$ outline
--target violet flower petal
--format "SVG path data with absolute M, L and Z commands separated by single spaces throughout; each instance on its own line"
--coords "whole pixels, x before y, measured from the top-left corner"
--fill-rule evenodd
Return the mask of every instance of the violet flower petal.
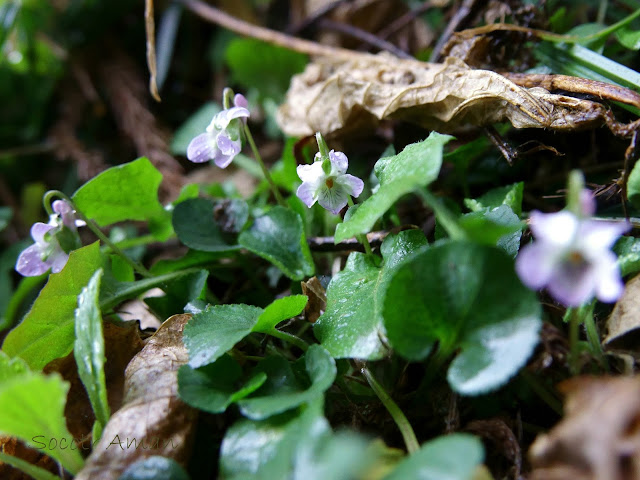
M 524 285 L 531 289 L 536 290 L 543 288 L 549 281 L 554 271 L 556 260 L 554 253 L 555 247 L 544 242 L 535 242 L 522 247 L 516 258 L 515 267 L 518 276 Z
M 331 162 L 332 166 L 332 174 L 344 174 L 348 167 L 348 160 L 345 154 L 342 152 L 331 150 L 329 153 L 329 158 Z
M 317 191 L 318 202 L 320 205 L 334 214 L 338 214 L 348 203 L 348 194 L 344 187 L 335 182 L 331 188 L 326 185 L 327 184 L 321 186 Z
M 224 133 L 220 133 L 217 138 L 217 142 L 218 150 L 214 158 L 214 161 L 217 166 L 221 168 L 226 168 L 232 161 L 236 155 L 240 152 L 241 148 L 239 141 L 234 142 L 227 137 Z
M 537 211 L 533 211 L 530 216 L 530 227 L 537 240 L 543 240 L 552 244 L 560 246 L 568 246 L 574 241 L 579 224 L 579 222 L 575 215 L 568 211 L 562 211 L 551 214 L 545 214 Z
M 38 276 L 48 271 L 51 266 L 47 263 L 43 262 L 41 258 L 41 250 L 38 244 L 34 244 L 22 251 L 19 256 L 16 263 L 15 270 L 23 276 Z
M 41 247 L 46 246 L 50 243 L 45 239 L 45 235 L 51 230 L 56 228 L 56 226 L 51 224 L 47 224 L 40 222 L 36 222 L 31 228 L 31 236 L 36 243 Z
M 313 185 L 309 182 L 303 182 L 298 188 L 296 194 L 301 201 L 309 208 L 317 201 L 314 195 L 316 190 Z
M 215 141 L 215 136 L 209 133 L 203 133 L 192 139 L 187 148 L 187 158 L 194 163 L 204 163 L 215 157 L 217 148 Z
M 355 176 L 349 174 L 345 174 L 339 177 L 339 183 L 346 189 L 347 193 L 353 197 L 357 198 L 362 192 L 364 187 L 364 182 L 359 178 Z

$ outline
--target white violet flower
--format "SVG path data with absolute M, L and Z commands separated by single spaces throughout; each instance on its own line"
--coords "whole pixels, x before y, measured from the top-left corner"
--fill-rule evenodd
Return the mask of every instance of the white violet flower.
M 358 197 L 362 192 L 364 185 L 363 181 L 359 178 L 346 173 L 348 165 L 348 159 L 344 153 L 331 150 L 328 155 L 328 159 L 322 159 L 321 154 L 317 152 L 314 164 L 297 166 L 298 176 L 303 182 L 297 190 L 297 195 L 309 208 L 317 201 L 320 205 L 334 214 L 338 214 L 348 203 L 348 196 Z
M 66 201 L 58 200 L 53 202 L 52 207 L 55 213 L 51 215 L 48 223 L 36 222 L 31 229 L 31 235 L 35 244 L 22 251 L 16 263 L 15 269 L 24 276 L 38 276 L 51 269 L 54 274 L 61 271 L 68 260 L 70 251 L 80 246 L 80 241 L 77 232 L 77 227 L 85 225 L 84 221 L 76 219 L 74 210 Z
M 551 214 L 544 214 L 535 210 L 530 216 L 530 226 L 536 241 L 522 248 L 516 259 L 516 271 L 523 284 L 532 289 L 540 289 L 546 286 L 552 297 L 564 305 L 570 307 L 578 307 L 596 296 L 602 302 L 614 302 L 622 295 L 624 288 L 616 256 L 610 249 L 618 238 L 629 229 L 629 224 L 598 221 L 590 218 L 595 210 L 595 202 L 590 191 L 582 190 L 580 198 L 581 217 L 567 210 Z
M 197 136 L 189 143 L 187 150 L 187 158 L 194 163 L 202 163 L 212 159 L 219 168 L 226 168 L 241 150 L 241 130 L 244 119 L 249 117 L 250 113 L 247 108 L 248 104 L 244 96 L 236 94 L 234 98 L 234 107 L 223 110 L 215 115 L 204 133 Z

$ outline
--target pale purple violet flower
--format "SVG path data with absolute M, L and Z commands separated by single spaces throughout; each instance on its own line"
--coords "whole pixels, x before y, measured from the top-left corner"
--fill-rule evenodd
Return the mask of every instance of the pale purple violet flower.
M 536 241 L 522 248 L 516 259 L 516 271 L 523 284 L 532 289 L 540 289 L 546 286 L 552 297 L 564 305 L 570 307 L 577 307 L 596 297 L 603 302 L 615 302 L 622 294 L 624 287 L 617 261 L 617 257 L 610 249 L 620 235 L 629 229 L 629 224 L 597 221 L 590 218 L 595 210 L 595 204 L 591 192 L 584 190 L 580 198 L 580 205 L 583 215 L 579 216 L 567 210 L 551 214 L 544 214 L 535 210 L 530 216 L 530 227 L 535 237 Z
M 35 244 L 22 251 L 17 261 L 15 268 L 22 276 L 38 276 L 51 269 L 54 274 L 61 271 L 67 262 L 69 255 L 62 247 L 56 235 L 66 228 L 73 236 L 77 236 L 77 227 L 85 225 L 84 221 L 76 219 L 74 210 L 66 201 L 58 200 L 53 202 L 52 207 L 55 213 L 51 215 L 48 223 L 36 222 L 31 229 L 31 235 Z
M 234 98 L 234 107 L 223 110 L 214 116 L 205 133 L 196 136 L 189 144 L 187 150 L 187 158 L 194 163 L 202 163 L 212 159 L 218 167 L 225 168 L 231 163 L 233 159 L 241 150 L 241 130 L 244 120 L 251 114 L 247 108 L 248 104 L 244 96 L 236 94 Z
M 359 178 L 346 173 L 348 165 L 348 159 L 344 153 L 331 150 L 329 153 L 330 171 L 326 174 L 327 166 L 323 167 L 323 160 L 318 152 L 312 165 L 301 165 L 297 167 L 298 176 L 303 182 L 297 190 L 297 195 L 309 208 L 317 201 L 320 205 L 334 214 L 338 214 L 348 203 L 348 196 L 358 197 L 362 192 L 364 185 L 363 181 Z

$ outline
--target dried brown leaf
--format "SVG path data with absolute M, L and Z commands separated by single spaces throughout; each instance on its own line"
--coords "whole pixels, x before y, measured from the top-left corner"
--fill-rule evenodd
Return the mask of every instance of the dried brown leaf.
M 96 445 L 83 470 L 76 476 L 75 480 L 115 480 L 132 463 L 143 458 L 158 455 L 171 458 L 182 464 L 186 464 L 190 452 L 197 411 L 183 403 L 178 397 L 177 370 L 188 361 L 188 353 L 182 342 L 182 330 L 191 316 L 182 313 L 169 318 L 128 365 L 125 374 L 125 394 L 122 408 L 115 413 L 105 427 L 101 440 Z
M 640 340 L 640 275 L 627 282 L 624 293 L 609 317 L 606 324 L 608 333 L 603 342 L 606 349 L 618 353 L 630 354 L 636 357 L 640 357 L 640 345 L 637 340 Z
M 628 135 L 630 129 L 616 123 L 603 105 L 596 102 L 550 93 L 542 87 L 530 88 L 520 87 L 500 74 L 487 70 L 472 69 L 458 59 L 450 57 L 443 63 L 439 64 L 400 59 L 385 53 L 375 55 L 355 55 L 350 60 L 324 57 L 308 65 L 304 72 L 294 77 L 284 103 L 278 111 L 278 122 L 285 133 L 292 136 L 310 135 L 317 131 L 327 135 L 337 132 L 343 133 L 375 126 L 379 121 L 390 118 L 401 119 L 432 130 L 449 131 L 466 124 L 482 126 L 508 120 L 517 128 L 547 128 L 557 130 L 572 130 L 606 123 L 616 134 Z
M 529 480 L 640 480 L 640 377 L 577 377 L 562 383 L 559 388 L 566 394 L 565 409 L 565 418 L 548 433 L 538 437 L 531 447 L 529 454 L 533 470 Z
M 306 305 L 304 310 L 306 319 L 311 323 L 315 323 L 321 314 L 322 315 L 326 309 L 326 293 L 324 288 L 316 276 L 315 276 L 301 283 L 302 294 L 307 296 L 309 300 Z
M 29 447 L 22 442 L 12 437 L 0 436 L 0 452 L 19 458 L 50 472 L 55 474 L 59 473 L 59 467 L 56 461 L 44 454 L 42 450 L 37 450 Z M 0 461 L 0 478 L 3 480 L 32 480 L 31 476 L 25 473 L 20 470 Z

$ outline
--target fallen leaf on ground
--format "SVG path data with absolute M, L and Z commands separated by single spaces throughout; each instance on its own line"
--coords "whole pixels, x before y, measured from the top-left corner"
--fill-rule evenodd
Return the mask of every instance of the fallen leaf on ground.
M 130 362 L 125 373 L 125 391 L 122 408 L 113 414 L 82 471 L 76 476 L 74 480 L 116 480 L 129 465 L 140 459 L 158 455 L 171 458 L 184 465 L 189 457 L 197 412 L 178 399 L 177 370 L 188 361 L 188 353 L 182 342 L 182 330 L 191 316 L 187 314 L 171 316 L 150 339 L 143 349 Z
M 316 276 L 315 276 L 301 283 L 302 294 L 307 296 L 309 300 L 305 307 L 304 313 L 307 320 L 311 323 L 315 323 L 319 317 L 323 314 L 326 309 L 326 291 Z
M 528 452 L 533 471 L 528 480 L 640 480 L 640 377 L 578 377 L 563 382 L 558 388 L 566 395 L 565 408 L 565 418 L 547 434 L 538 436 Z
M 626 284 L 624 294 L 618 302 L 608 319 L 606 323 L 608 334 L 603 340 L 603 344 L 607 350 L 617 353 L 629 354 L 639 358 L 640 354 L 640 345 L 637 340 L 640 340 L 640 276 L 637 276 Z
M 350 132 L 373 127 L 380 121 L 389 118 L 401 119 L 438 132 L 449 132 L 464 124 L 483 126 L 508 120 L 517 128 L 547 128 L 557 130 L 574 130 L 606 123 L 618 135 L 627 136 L 632 128 L 615 122 L 604 105 L 596 102 L 550 93 L 541 87 L 529 88 L 520 87 L 500 74 L 488 70 L 472 69 L 459 59 L 450 56 L 441 64 L 420 62 L 415 60 L 399 59 L 387 53 L 354 55 L 352 60 L 323 57 L 307 65 L 305 71 L 293 78 L 285 102 L 278 111 L 278 122 L 283 131 L 289 136 L 302 136 L 311 135 L 318 131 L 325 135 Z

